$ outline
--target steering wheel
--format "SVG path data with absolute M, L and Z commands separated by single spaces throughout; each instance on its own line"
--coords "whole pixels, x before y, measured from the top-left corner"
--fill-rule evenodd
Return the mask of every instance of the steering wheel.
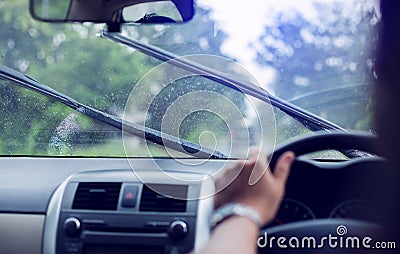
M 329 246 L 327 238 L 325 244 L 319 248 L 320 240 L 324 237 L 332 236 L 337 237 L 338 241 L 342 233 L 343 238 L 346 240 L 344 233 L 340 230 L 349 230 L 352 236 L 359 236 L 361 241 L 366 237 L 374 237 L 374 241 L 379 238 L 384 234 L 384 228 L 376 224 L 368 222 L 356 220 L 327 218 L 323 219 L 319 219 L 289 223 L 264 229 L 260 231 L 258 247 L 258 253 L 327 253 L 362 253 L 367 249 L 340 248 L 339 244 L 336 248 Z M 357 133 L 342 133 L 334 132 L 328 133 L 324 132 L 294 140 L 278 147 L 271 157 L 270 165 L 272 170 L 273 169 L 279 157 L 286 151 L 293 151 L 296 155 L 296 160 L 292 166 L 292 171 L 295 170 L 296 162 L 303 161 L 297 157 L 310 153 L 327 150 L 353 151 L 353 154 L 362 151 L 368 152 L 367 158 L 351 160 L 349 161 L 361 161 L 361 163 L 370 160 L 377 160 L 383 162 L 382 158 L 373 157 L 371 154 L 380 155 L 377 143 L 377 137 L 371 134 Z M 288 244 L 291 237 L 299 238 L 301 246 L 302 239 L 307 239 L 304 241 L 311 241 L 309 237 L 313 237 L 317 240 L 316 247 L 304 245 L 297 248 L 291 248 Z M 339 163 L 333 169 L 342 169 L 349 166 L 349 163 Z M 279 237 L 283 237 L 287 241 L 282 246 L 278 246 Z M 324 170 L 324 163 L 317 165 Z M 332 169 L 332 164 L 325 169 Z M 286 243 L 286 248 L 282 248 Z M 311 161 L 309 165 L 313 165 Z
M 274 168 L 278 158 L 286 151 L 293 151 L 298 156 L 325 150 L 343 150 L 352 151 L 353 154 L 358 152 L 356 151 L 363 151 L 377 155 L 381 155 L 381 154 L 378 148 L 377 141 L 378 141 L 376 136 L 368 133 L 356 133 L 334 132 L 327 133 L 325 132 L 320 132 L 311 136 L 298 138 L 294 140 L 277 147 L 271 157 L 270 166 Z

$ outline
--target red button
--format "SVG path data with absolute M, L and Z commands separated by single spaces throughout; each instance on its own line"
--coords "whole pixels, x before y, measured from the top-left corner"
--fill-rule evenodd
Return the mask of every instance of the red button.
M 138 186 L 125 186 L 123 192 L 122 200 L 121 205 L 123 207 L 130 208 L 134 208 L 136 205 L 136 199 L 138 191 Z

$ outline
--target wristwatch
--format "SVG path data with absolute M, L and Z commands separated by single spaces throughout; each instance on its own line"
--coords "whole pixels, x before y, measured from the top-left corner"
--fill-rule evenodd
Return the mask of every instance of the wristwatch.
M 226 219 L 232 216 L 238 216 L 245 217 L 251 220 L 252 221 L 260 228 L 264 225 L 263 224 L 260 216 L 255 210 L 248 206 L 242 204 L 236 203 L 230 203 L 219 208 L 212 214 L 210 222 L 210 228 L 213 229 L 219 224 Z

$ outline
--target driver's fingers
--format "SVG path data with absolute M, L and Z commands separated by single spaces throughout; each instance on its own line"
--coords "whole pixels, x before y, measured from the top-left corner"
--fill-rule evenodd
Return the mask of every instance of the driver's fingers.
M 275 179 L 277 179 L 281 184 L 285 184 L 287 179 L 289 175 L 291 165 L 294 160 L 295 156 L 295 155 L 293 152 L 289 151 L 286 152 L 280 156 L 275 166 L 274 173 L 273 172 Z
M 247 183 L 251 186 L 255 184 L 262 178 L 264 174 L 270 174 L 269 170 L 268 169 L 268 160 L 266 155 L 260 150 L 256 148 L 252 148 L 254 149 L 250 150 L 249 158 L 248 162 L 252 164 L 250 166 L 248 169 L 248 173 L 246 176 Z

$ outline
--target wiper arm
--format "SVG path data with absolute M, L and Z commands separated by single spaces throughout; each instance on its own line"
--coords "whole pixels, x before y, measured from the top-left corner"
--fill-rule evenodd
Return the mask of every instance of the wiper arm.
M 132 135 L 142 138 L 159 145 L 164 146 L 177 151 L 185 153 L 192 156 L 203 158 L 227 158 L 223 153 L 205 148 L 199 145 L 156 130 L 133 123 L 85 105 L 51 88 L 24 74 L 4 66 L 0 66 L 0 78 L 13 81 L 16 84 L 20 86 L 44 95 L 62 103 L 67 106 L 91 118 L 99 121 L 116 128 L 123 130 Z
M 312 131 L 318 131 L 323 130 L 327 131 L 331 130 L 347 132 L 345 129 L 308 111 L 294 105 L 278 97 L 268 93 L 266 90 L 251 83 L 237 79 L 234 79 L 225 74 L 198 63 L 186 59 L 167 51 L 152 45 L 141 42 L 118 33 L 113 33 L 105 31 L 101 31 L 100 36 L 138 50 L 146 54 L 163 61 L 169 61 L 169 63 L 198 75 L 200 75 L 224 85 L 244 93 L 276 107 L 290 116 L 297 120 L 307 128 Z

